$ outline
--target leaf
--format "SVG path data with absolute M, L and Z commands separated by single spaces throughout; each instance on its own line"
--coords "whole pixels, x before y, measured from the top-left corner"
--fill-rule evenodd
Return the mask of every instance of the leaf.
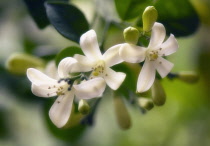
M 175 35 L 177 37 L 190 35 L 196 31 L 199 25 L 199 19 L 197 14 L 190 2 L 187 0 L 169 0 L 171 1 L 165 0 L 159 0 L 155 5 L 156 10 L 157 8 L 158 14 L 158 21 L 164 24 L 165 27 L 168 32 L 168 34 L 171 33 Z
M 30 14 L 37 25 L 40 29 L 44 28 L 48 25 L 50 24 L 50 23 L 47 17 L 44 5 L 44 2 L 47 0 L 24 0 L 25 3 L 27 7 Z
M 143 12 L 147 5 L 148 6 L 152 4 L 152 1 L 150 0 L 126 0 L 122 2 L 122 0 L 115 0 L 115 4 L 117 11 L 119 15 L 122 20 L 127 20 L 135 18 L 139 16 L 141 17 L 141 16 Z
M 83 56 L 83 53 L 81 49 L 81 48 L 74 46 L 70 46 L 72 47 L 68 47 L 60 51 L 57 55 L 55 61 L 56 61 L 56 65 L 58 65 L 61 60 L 66 57 L 72 57 L 76 54 L 82 54 Z
M 67 3 L 61 2 L 47 2 L 45 4 L 47 15 L 51 23 L 60 34 L 69 39 L 78 43 L 79 41 L 80 36 L 84 33 L 89 30 L 89 26 L 87 21 L 84 15 L 79 9 L 74 6 Z

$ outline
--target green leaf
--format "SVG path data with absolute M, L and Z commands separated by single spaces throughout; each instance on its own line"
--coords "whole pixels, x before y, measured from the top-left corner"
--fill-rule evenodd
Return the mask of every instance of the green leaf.
M 171 33 L 175 35 L 177 37 L 182 36 L 186 36 L 191 34 L 195 32 L 197 29 L 199 25 L 199 19 L 197 14 L 190 2 L 187 0 L 169 0 L 171 1 L 165 0 L 158 0 L 156 4 L 155 5 L 156 10 L 157 8 L 158 14 L 158 21 L 162 23 L 163 23 L 166 28 L 168 34 Z
M 146 7 L 152 4 L 152 0 L 124 0 L 122 3 L 122 0 L 115 0 L 115 4 L 117 11 L 119 15 L 122 20 L 127 20 L 135 18 L 139 16 L 141 17 L 141 16 L 143 12 Z
M 61 60 L 66 57 L 72 57 L 76 54 L 80 54 L 83 55 L 83 53 L 81 49 L 81 48 L 74 46 L 70 46 L 72 47 L 68 47 L 60 51 L 57 55 L 55 61 L 56 61 L 56 65 L 58 65 Z
M 27 7 L 30 14 L 39 28 L 41 29 L 45 27 L 50 24 L 48 19 L 46 13 L 44 5 L 44 2 L 47 0 L 24 0 L 25 3 Z
M 76 42 L 79 42 L 80 36 L 84 33 L 89 30 L 89 26 L 87 21 L 84 15 L 79 9 L 74 6 L 67 3 L 61 2 L 47 2 L 45 4 L 47 15 L 51 23 L 60 34 L 69 39 Z

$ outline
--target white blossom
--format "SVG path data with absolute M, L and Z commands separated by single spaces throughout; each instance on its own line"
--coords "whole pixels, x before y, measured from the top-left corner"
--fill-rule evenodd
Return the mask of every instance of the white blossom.
M 86 81 L 82 81 L 79 85 L 76 79 L 78 77 L 74 77 L 70 76 L 71 70 L 73 66 L 77 63 L 76 59 L 69 57 L 67 57 L 60 62 L 58 66 L 58 73 L 59 79 L 54 79 L 46 75 L 40 71 L 36 69 L 30 67 L 27 71 L 27 75 L 28 79 L 32 82 L 32 91 L 36 96 L 49 98 L 48 97 L 58 96 L 58 97 L 50 109 L 49 114 L 50 118 L 55 125 L 60 128 L 64 126 L 68 121 L 70 117 L 73 102 L 74 98 L 75 97 L 79 99 L 90 99 L 92 98 L 101 96 L 104 90 L 105 90 L 105 86 L 103 84 L 104 81 L 103 78 L 96 78 L 92 80 Z
M 121 45 L 116 45 L 110 48 L 102 55 L 100 50 L 99 47 L 96 34 L 94 30 L 90 30 L 82 35 L 80 39 L 80 45 L 85 55 L 85 56 L 77 54 L 73 57 L 78 61 L 78 64 L 73 67 L 72 71 L 77 72 L 88 72 L 92 71 L 90 75 L 90 79 L 103 78 L 104 80 L 103 86 L 107 84 L 110 88 L 114 90 L 118 89 L 124 80 L 126 76 L 126 74 L 121 72 L 115 72 L 113 69 L 109 68 L 113 66 L 113 65 L 121 63 L 123 61 L 119 55 L 119 50 Z
M 149 44 L 147 48 L 138 46 L 131 44 L 126 43 L 121 46 L 120 51 L 120 55 L 123 59 L 124 60 L 131 63 L 139 63 L 145 60 L 144 64 L 138 78 L 137 85 L 137 92 L 144 92 L 148 90 L 152 85 L 154 83 L 156 71 L 159 73 L 162 78 L 166 76 L 171 70 L 173 68 L 173 64 L 165 59 L 163 57 L 171 54 L 177 51 L 178 47 L 178 44 L 173 34 L 170 35 L 168 39 L 164 42 L 165 37 L 166 35 L 166 31 L 164 27 L 161 23 L 156 22 L 153 27 L 152 30 L 151 38 Z

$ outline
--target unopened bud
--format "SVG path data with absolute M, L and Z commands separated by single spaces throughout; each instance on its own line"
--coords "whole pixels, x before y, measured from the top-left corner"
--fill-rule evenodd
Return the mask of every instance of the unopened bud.
M 144 109 L 149 110 L 151 110 L 154 106 L 154 105 L 151 99 L 146 98 L 142 97 L 141 96 L 138 100 L 139 105 Z
M 41 59 L 34 56 L 22 53 L 15 53 L 17 54 L 12 54 L 8 59 L 6 63 L 6 69 L 11 73 L 17 75 L 25 75 L 27 69 L 30 68 L 44 68 L 44 61 Z
M 148 6 L 144 11 L 142 16 L 143 26 L 143 31 L 145 32 L 149 32 L 152 28 L 157 19 L 158 15 L 158 13 L 154 6 Z
M 124 30 L 123 35 L 124 33 L 124 38 L 127 43 L 136 45 L 138 41 L 139 37 L 139 33 L 138 29 L 137 29 L 133 27 L 129 27 L 125 29 Z
M 63 129 L 72 128 L 80 124 L 81 119 L 84 118 L 84 115 L 80 114 L 82 113 L 77 112 L 76 114 L 75 109 L 74 103 L 73 105 L 72 103 L 72 108 L 70 116 L 67 123 L 66 123 L 64 127 L 62 127 Z
M 199 79 L 199 78 L 198 74 L 192 71 L 182 71 L 184 72 L 179 72 L 177 78 L 187 83 L 196 83 Z
M 124 103 L 122 99 L 123 98 L 121 98 L 118 96 L 117 96 L 115 97 L 114 98 L 115 111 L 116 115 L 117 121 L 120 127 L 121 128 L 125 130 L 130 128 L 131 126 L 131 121 L 130 116 Z
M 78 110 L 81 114 L 86 115 L 89 113 L 90 109 L 90 107 L 86 100 L 81 99 L 79 102 L 78 109 Z
M 156 79 L 152 87 L 152 98 L 155 105 L 160 106 L 164 105 L 164 104 L 166 100 L 166 95 L 164 89 L 159 81 L 159 80 Z

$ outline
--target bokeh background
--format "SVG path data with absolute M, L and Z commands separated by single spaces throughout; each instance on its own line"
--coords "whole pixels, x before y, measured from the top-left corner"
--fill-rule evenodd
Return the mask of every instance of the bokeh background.
M 29 14 L 23 1 L 9 0 L 1 0 L 0 3 L 0 145 L 5 146 L 63 146 L 67 145 L 80 146 L 162 146 L 210 146 L 210 55 L 210 1 L 206 0 L 192 0 L 190 1 L 195 8 L 200 18 L 200 25 L 196 32 L 188 36 L 177 38 L 179 45 L 179 50 L 174 54 L 168 58 L 175 66 L 172 71 L 174 72 L 185 71 L 194 71 L 198 73 L 200 78 L 198 82 L 193 84 L 189 84 L 179 80 L 170 80 L 166 78 L 161 81 L 167 95 L 167 100 L 164 106 L 160 107 L 156 107 L 144 114 L 138 109 L 127 103 L 127 107 L 132 119 L 132 125 L 130 129 L 126 130 L 120 129 L 116 121 L 114 110 L 114 106 L 111 92 L 107 91 L 98 108 L 95 118 L 95 124 L 90 127 L 77 127 L 71 131 L 58 129 L 50 123 L 47 112 L 53 100 L 40 98 L 33 95 L 30 90 L 30 83 L 24 75 L 18 76 L 9 73 L 5 67 L 7 58 L 13 53 L 18 52 L 32 52 L 38 56 L 44 55 L 50 57 L 50 55 L 57 52 L 61 49 L 74 44 L 74 43 L 61 36 L 51 25 L 40 31 Z M 73 2 L 83 10 L 89 20 L 93 16 L 91 11 L 94 7 L 95 1 L 75 0 Z M 110 32 L 116 32 L 121 33 L 114 29 Z M 111 46 L 108 42 L 106 45 Z

